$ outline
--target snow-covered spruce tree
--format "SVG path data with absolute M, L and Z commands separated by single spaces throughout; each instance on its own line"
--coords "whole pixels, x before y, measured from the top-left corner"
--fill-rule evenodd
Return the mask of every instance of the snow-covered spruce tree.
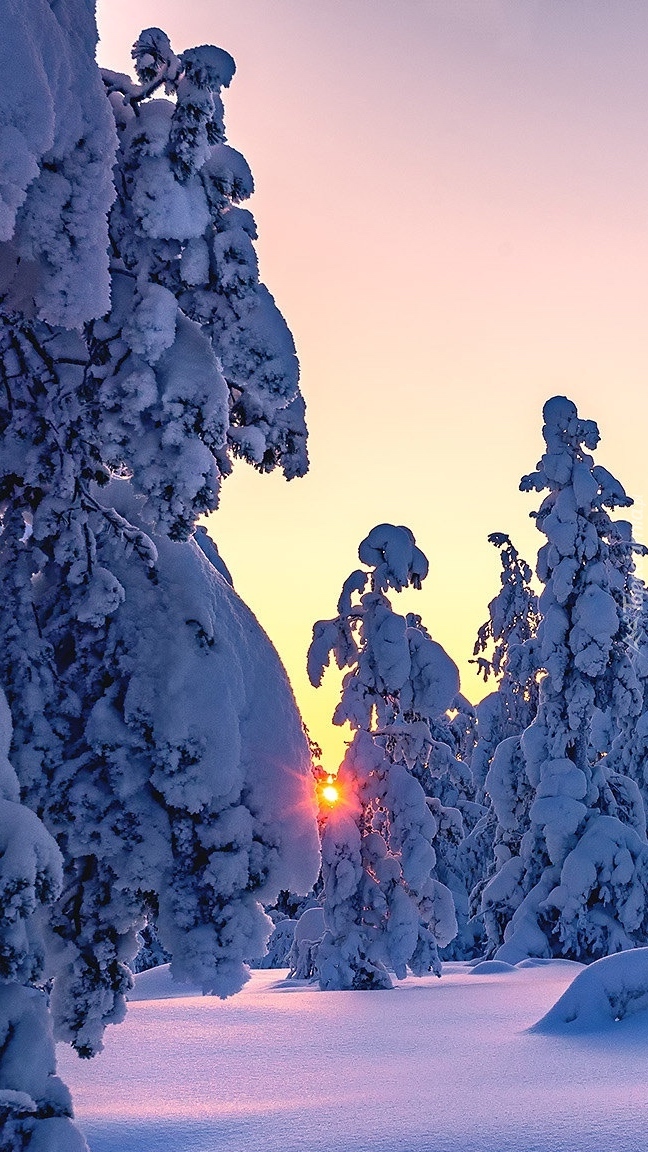
M 56 844 L 34 812 L 20 803 L 19 783 L 8 759 L 11 736 L 11 718 L 4 693 L 0 689 L 0 1148 L 5 1152 L 32 1149 L 66 1148 L 66 1152 L 87 1152 L 87 1145 L 73 1124 L 69 1092 L 55 1074 L 54 1045 L 46 995 L 39 986 L 44 966 L 44 945 L 38 923 L 38 910 L 58 896 L 62 881 L 62 859 Z
M 33 537 L 34 522 L 59 521 L 61 557 L 72 541 L 82 539 L 83 527 L 75 513 L 74 486 L 96 475 L 96 454 L 82 430 L 76 393 L 88 355 L 81 325 L 109 308 L 110 296 L 107 214 L 114 196 L 111 168 L 116 146 L 114 124 L 94 61 L 96 34 L 93 6 L 85 0 L 65 0 L 54 7 L 45 0 L 32 0 L 24 6 L 0 2 L 3 43 L 3 124 L 0 136 L 0 479 L 3 524 L 0 540 L 2 678 L 13 702 L 17 718 L 15 752 L 17 767 L 21 767 L 20 741 L 25 722 L 43 747 L 56 722 L 56 688 L 53 661 L 39 659 L 44 648 L 33 606 L 33 578 L 46 558 Z M 36 905 L 53 900 L 61 890 L 61 860 L 54 843 L 26 806 L 18 809 L 18 787 L 4 781 L 5 813 L 1 870 L 15 885 L 13 896 L 5 889 L 3 976 L 8 982 L 3 998 L 0 1082 L 4 1094 L 1 1148 L 84 1147 L 63 1117 L 70 1111 L 67 1093 L 54 1077 L 54 1047 L 45 997 L 32 985 L 42 978 L 46 952 L 34 929 Z M 35 746 L 31 758 L 31 774 L 37 775 L 43 759 Z M 40 710 L 45 694 L 50 698 L 49 719 Z M 23 962 L 11 959 L 13 947 L 23 949 Z
M 648 591 L 641 580 L 635 578 L 628 603 L 628 616 L 633 622 L 630 638 L 631 657 L 641 692 L 640 716 L 629 715 L 614 734 L 606 761 L 608 771 L 628 777 L 637 783 L 648 813 Z
M 89 331 L 92 359 L 89 385 L 94 392 L 106 459 L 113 471 L 128 474 L 137 491 L 146 497 L 149 518 L 174 538 L 184 538 L 193 528 L 196 515 L 214 509 L 222 477 L 230 473 L 232 454 L 241 456 L 265 472 L 280 465 L 288 478 L 303 475 L 307 468 L 304 404 L 298 386 L 298 366 L 291 334 L 266 288 L 259 281 L 253 216 L 239 205 L 254 189 L 246 160 L 225 142 L 221 89 L 228 86 L 236 68 L 229 54 L 212 46 L 195 47 L 177 57 L 160 29 L 147 29 L 133 49 L 139 84 L 120 74 L 104 71 L 104 82 L 115 114 L 119 143 L 115 175 L 117 198 L 110 217 L 112 308 L 109 316 L 95 322 Z M 174 99 L 150 98 L 161 89 Z
M 466 764 L 470 764 L 477 738 L 477 715 L 474 707 L 460 691 L 454 698 L 450 706 L 441 717 L 434 722 L 434 731 L 438 733 L 438 737 L 448 744 L 453 750 L 457 758 Z
M 479 630 L 474 650 L 475 661 L 486 682 L 493 675 L 498 686 L 476 706 L 477 737 L 470 761 L 477 799 L 486 804 L 486 810 L 461 845 L 461 873 L 470 896 L 469 911 L 477 939 L 485 946 L 480 914 L 482 891 L 493 875 L 511 855 L 518 855 L 521 838 L 529 826 L 529 811 L 533 798 L 533 791 L 524 772 L 519 771 L 519 761 L 500 754 L 491 771 L 497 747 L 510 738 L 517 742 L 505 747 L 519 749 L 519 736 L 537 715 L 539 673 L 536 635 L 539 622 L 538 598 L 531 585 L 532 571 L 505 533 L 492 533 L 488 539 L 501 553 L 500 591 L 490 603 L 488 619 Z M 501 923 L 490 919 L 487 950 L 492 953 L 501 943 Z M 490 796 L 490 787 L 499 799 L 497 811 Z
M 540 665 L 546 673 L 540 681 L 538 715 L 517 743 L 513 737 L 499 746 L 490 772 L 494 773 L 499 756 L 507 758 L 516 771 L 524 771 L 534 792 L 529 829 L 522 838 L 519 854 L 508 859 L 483 891 L 482 908 L 495 920 L 508 921 L 497 957 L 514 963 L 527 956 L 559 956 L 586 961 L 645 942 L 648 937 L 648 851 L 640 794 L 632 780 L 609 772 L 605 757 L 591 757 L 590 727 L 596 710 L 610 713 L 617 725 L 640 711 L 640 692 L 628 652 L 632 626 L 626 616 L 636 546 L 628 522 L 612 519 L 609 511 L 632 504 L 619 482 L 589 454 L 600 438 L 595 422 L 580 420 L 573 402 L 557 396 L 545 404 L 543 433 L 547 447 L 535 473 L 522 479 L 521 489 L 548 492 L 535 516 L 538 528 L 548 539 L 539 552 L 537 574 L 544 586 L 539 604 L 542 620 L 538 630 Z M 499 796 L 491 792 L 500 822 Z
M 3 190 L 0 337 L 0 489 L 2 497 L 0 675 L 13 711 L 15 764 L 24 798 L 58 841 L 64 860 L 64 887 L 49 916 L 45 953 L 56 1032 L 87 1056 L 99 1049 L 104 1025 L 122 1018 L 139 928 L 156 913 L 161 944 L 172 954 L 174 972 L 224 996 L 246 980 L 245 960 L 259 954 L 272 927 L 260 908 L 284 889 L 308 891 L 318 872 L 309 753 L 285 672 L 257 623 L 211 562 L 204 541 L 187 540 L 199 513 L 215 506 L 220 481 L 238 452 L 266 470 L 279 462 L 289 476 L 305 468 L 303 412 L 292 340 L 271 299 L 251 273 L 249 235 L 224 243 L 231 195 L 226 191 L 219 90 L 234 68 L 228 55 L 210 47 L 160 61 L 161 32 L 146 33 L 135 48 L 143 84 L 107 96 L 94 62 L 96 32 L 91 0 L 61 0 L 55 7 L 33 0 L 24 13 L 10 5 L 3 30 L 15 50 L 15 80 L 5 105 L 10 127 L 0 139 L 11 181 Z M 196 215 L 202 211 L 202 278 L 175 276 L 180 264 L 191 267 Z M 122 134 L 115 175 L 119 193 L 108 225 L 116 142 L 112 105 Z M 229 260 L 237 250 L 247 271 L 239 291 Z M 171 236 L 155 236 L 154 214 L 170 221 Z M 205 207 L 212 175 L 220 208 Z M 150 99 L 160 80 L 174 100 Z M 193 318 L 197 297 L 210 315 Z M 139 203 L 151 203 L 145 227 Z M 123 144 L 130 122 L 133 148 Z M 226 150 L 238 173 L 243 162 Z
M 470 857 L 466 857 L 465 847 L 485 812 L 484 805 L 476 802 L 474 782 L 469 764 L 460 757 L 463 749 L 469 756 L 473 746 L 475 730 L 475 714 L 472 707 L 459 691 L 459 674 L 455 664 L 439 646 L 435 644 L 435 657 L 446 661 L 445 692 L 418 701 L 418 710 L 406 717 L 426 724 L 426 740 L 411 764 L 411 771 L 419 781 L 426 795 L 428 805 L 437 822 L 437 832 L 434 843 L 436 860 L 432 875 L 450 889 L 454 901 L 458 932 L 442 951 L 442 959 L 463 959 L 480 951 L 480 934 L 468 926 L 470 885 L 467 881 Z M 407 621 L 410 630 L 416 629 L 422 633 L 421 644 L 425 652 L 431 639 L 418 615 L 408 614 Z
M 153 536 L 156 548 L 155 580 L 116 542 L 111 554 L 111 571 L 125 591 L 125 600 L 104 626 L 101 663 L 85 660 L 83 729 L 51 804 L 45 799 L 43 813 L 77 861 L 67 900 L 54 907 L 53 931 L 69 943 L 51 996 L 59 1033 L 85 1049 L 98 1047 L 105 1018 L 121 1012 L 125 961 L 136 946 L 131 932 L 154 912 L 160 945 L 171 955 L 174 974 L 224 996 L 238 990 L 246 977 L 245 961 L 261 955 L 272 926 L 260 905 L 273 902 L 283 888 L 308 891 L 317 876 L 318 860 L 308 749 L 289 685 L 274 651 L 251 614 L 196 545 Z M 138 502 L 127 482 L 114 481 L 108 490 L 110 502 L 131 525 L 137 523 Z M 72 932 L 73 913 L 80 919 Z
M 171 957 L 164 949 L 159 940 L 156 927 L 156 916 L 151 916 L 147 923 L 137 935 L 138 951 L 129 965 L 133 973 L 139 973 L 170 962 Z
M 538 703 L 538 664 L 536 635 L 539 622 L 538 598 L 531 585 L 532 571 L 505 533 L 493 533 L 487 538 L 500 552 L 502 570 L 500 576 L 501 590 L 488 606 L 489 617 L 479 630 L 474 649 L 474 660 L 486 683 L 492 675 L 498 687 L 476 706 L 478 727 L 476 744 L 470 760 L 470 765 L 480 798 L 483 798 L 485 779 L 496 747 L 503 739 L 521 734 L 536 716 Z
M 417 764 L 415 772 L 428 796 L 435 797 L 445 806 L 459 811 L 464 829 L 471 830 L 483 812 L 483 806 L 476 802 L 475 789 L 469 761 L 476 733 L 475 714 L 470 704 L 458 691 L 449 701 L 446 695 L 443 710 L 437 715 L 428 715 L 424 717 L 430 729 L 431 744 L 423 762 Z M 409 627 L 419 629 L 430 639 L 418 616 L 410 613 L 407 617 Z M 458 670 L 452 661 L 455 672 L 455 684 L 459 684 Z
M 457 930 L 451 892 L 432 875 L 436 862 L 434 843 L 439 825 L 414 770 L 424 766 L 432 744 L 427 716 L 440 714 L 459 690 L 456 666 L 414 619 L 395 613 L 385 592 L 420 585 L 429 567 L 408 528 L 379 524 L 360 545 L 359 557 L 369 570 L 354 570 L 343 586 L 336 619 L 316 623 L 307 663 L 310 680 L 317 687 L 332 653 L 340 669 L 346 669 L 341 699 L 332 718 L 337 725 L 348 721 L 355 733 L 336 778 L 342 801 L 329 812 L 322 835 L 322 860 L 326 932 L 316 959 L 322 989 L 362 989 L 391 987 L 390 968 L 402 979 L 408 967 L 415 973 L 440 972 L 438 948 L 447 944 Z

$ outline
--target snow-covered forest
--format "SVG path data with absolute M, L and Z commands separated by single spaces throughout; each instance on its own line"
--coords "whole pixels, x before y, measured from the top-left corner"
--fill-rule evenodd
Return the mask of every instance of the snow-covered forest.
M 550 397 L 538 415 L 537 462 L 519 484 L 532 498 L 539 554 L 524 558 L 504 530 L 490 535 L 500 561 L 499 588 L 484 588 L 484 618 L 471 654 L 487 693 L 473 702 L 461 690 L 459 666 L 410 605 L 430 572 L 425 543 L 405 524 L 378 523 L 364 535 L 332 616 L 316 621 L 305 661 L 312 686 L 336 675 L 341 691 L 331 722 L 349 733 L 342 764 L 327 767 L 302 718 L 278 652 L 237 592 L 226 560 L 204 525 L 232 471 L 248 467 L 298 483 L 308 470 L 306 410 L 293 337 L 258 268 L 250 166 L 226 137 L 224 101 L 236 64 L 222 47 L 174 45 L 159 28 L 144 29 L 132 49 L 132 75 L 97 67 L 94 0 L 0 0 L 4 39 L 0 141 L 0 581 L 0 1152 L 70 1152 L 160 1149 L 459 1149 L 593 1147 L 586 1128 L 557 1144 L 555 1095 L 579 1036 L 589 1036 L 587 1077 L 596 1096 L 610 1055 L 615 1099 L 621 1099 L 648 1031 L 648 592 L 637 565 L 648 550 L 631 525 L 633 499 L 603 462 L 598 425 L 564 395 Z M 353 1091 L 332 1130 L 297 1102 L 320 1077 L 322 1052 L 359 1095 L 380 1078 L 414 1080 L 406 1103 L 361 1110 L 364 1128 L 353 1130 Z M 537 1080 L 542 1107 L 513 1110 L 507 1130 L 488 1118 L 487 1091 L 506 1109 L 506 1081 Z M 211 1090 L 205 1050 L 234 1081 L 249 1060 L 256 1061 L 230 1111 L 204 1103 Z M 439 1054 L 441 1108 L 415 1095 L 436 1035 L 461 1055 Z M 615 1112 L 597 1110 L 596 1126 L 606 1149 L 618 1127 Z M 490 1084 L 479 1078 L 492 1030 L 500 1049 Z M 639 1148 L 638 1121 L 622 1132 L 621 1149 Z M 119 1096 L 122 1070 L 135 1087 L 130 1110 Z M 320 1119 L 335 1100 L 316 1088 Z M 174 1070 L 179 1060 L 196 1070 L 193 1084 Z M 466 1094 L 474 1127 L 458 1125 Z M 256 1116 L 252 1126 L 235 1127 L 236 1110 Z

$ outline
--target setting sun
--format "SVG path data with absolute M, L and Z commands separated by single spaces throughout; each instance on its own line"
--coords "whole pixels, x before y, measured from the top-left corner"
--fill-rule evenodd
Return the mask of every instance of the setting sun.
M 321 790 L 321 794 L 322 798 L 328 805 L 332 806 L 338 803 L 340 798 L 340 793 L 338 787 L 330 781 L 328 781 Z

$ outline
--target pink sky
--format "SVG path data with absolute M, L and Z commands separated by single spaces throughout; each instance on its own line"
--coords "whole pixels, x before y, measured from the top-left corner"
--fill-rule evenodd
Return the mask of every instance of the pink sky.
M 535 500 L 516 491 L 520 475 L 533 469 L 541 449 L 541 406 L 551 394 L 565 393 L 599 424 L 603 438 L 598 457 L 637 499 L 638 536 L 648 493 L 644 443 L 648 429 L 648 69 L 648 6 L 641 0 L 362 0 L 138 0 L 99 0 L 100 63 L 127 70 L 130 46 L 142 26 L 160 25 L 178 50 L 212 41 L 233 54 L 239 67 L 226 101 L 229 142 L 247 156 L 258 186 L 251 206 L 259 225 L 262 275 L 294 331 L 310 418 L 311 474 L 290 484 L 239 465 L 209 525 L 244 595 L 284 658 L 307 723 L 335 768 L 342 746 L 342 734 L 331 735 L 329 718 L 338 694 L 334 676 L 318 694 L 307 685 L 303 663 L 314 619 L 333 615 L 341 581 L 356 564 L 356 544 L 376 522 L 409 524 L 432 564 L 429 580 L 407 599 L 461 666 L 463 690 L 473 699 L 484 691 L 467 663 L 477 628 L 498 585 L 498 558 L 485 538 L 491 530 L 506 530 L 530 560 L 541 540 L 528 517 Z

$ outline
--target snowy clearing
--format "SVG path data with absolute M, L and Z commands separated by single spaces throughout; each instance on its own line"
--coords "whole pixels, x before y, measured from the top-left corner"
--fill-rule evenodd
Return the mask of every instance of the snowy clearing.
M 321 992 L 306 983 L 282 981 L 286 971 L 255 971 L 242 993 L 228 1000 L 187 995 L 171 982 L 165 966 L 139 975 L 126 1022 L 107 1031 L 105 1052 L 93 1061 L 79 1061 L 70 1049 L 59 1047 L 60 1072 L 73 1091 L 77 1116 L 94 1152 L 352 1152 L 637 1152 L 645 1147 L 648 1113 L 645 1070 L 648 1053 L 648 1013 L 583 1036 L 546 1036 L 525 1031 L 551 1007 L 582 968 L 565 961 L 529 962 L 520 968 L 475 975 L 466 964 L 447 964 L 442 977 L 409 978 L 390 992 Z

